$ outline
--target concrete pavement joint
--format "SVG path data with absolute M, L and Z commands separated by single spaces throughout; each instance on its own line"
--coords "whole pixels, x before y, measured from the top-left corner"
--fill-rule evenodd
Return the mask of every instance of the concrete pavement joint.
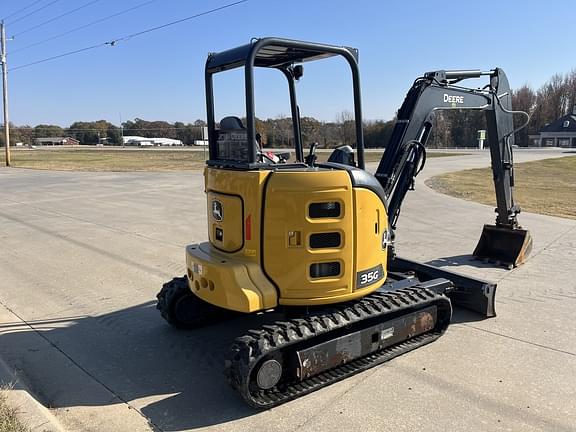
M 161 428 L 152 422 L 152 420 L 145 415 L 136 407 L 119 395 L 111 388 L 92 374 L 78 363 L 70 356 L 58 346 L 45 336 L 44 332 L 39 331 L 13 310 L 0 299 L 0 305 L 16 317 L 27 327 L 47 342 L 52 347 L 65 357 L 74 365 L 89 377 L 107 390 L 112 395 L 124 404 L 130 409 L 134 410 L 152 426 L 155 431 L 164 432 Z
M 538 252 L 530 255 L 526 261 L 526 263 L 531 261 L 549 249 L 549 247 L 556 243 L 562 238 L 569 234 L 573 231 L 576 230 L 576 226 L 572 226 L 564 232 L 560 234 L 555 238 L 547 244 Z M 516 267 L 510 271 L 506 274 L 505 274 L 496 281 L 498 283 L 509 277 L 519 269 L 522 267 Z
M 124 256 L 116 255 L 108 251 L 96 247 L 91 244 L 84 243 L 78 240 L 64 236 L 60 234 L 51 231 L 43 227 L 38 226 L 29 222 L 24 221 L 12 216 L 10 216 L 5 213 L 0 212 L 0 217 L 19 223 L 23 225 L 59 239 L 74 244 L 75 246 L 90 250 L 104 256 L 114 259 L 115 261 L 123 263 L 133 267 L 142 269 L 152 274 L 161 275 L 163 278 L 168 277 L 173 277 L 172 274 L 163 272 L 157 268 L 150 267 L 138 262 L 130 260 Z
M 3 199 L 8 201 L 12 201 L 12 205 L 28 205 L 42 203 L 53 203 L 61 201 L 72 201 L 86 198 L 86 195 L 81 195 L 77 196 L 68 196 L 57 198 L 43 199 L 31 201 L 30 202 L 24 201 L 14 201 L 4 197 Z M 130 196 L 135 193 L 132 191 L 125 192 L 114 192 L 110 193 L 90 195 L 90 199 L 96 199 L 100 200 L 117 196 L 122 196 L 126 195 Z M 169 186 L 165 187 L 146 188 L 146 193 L 153 193 L 165 191 L 171 191 L 175 189 L 175 186 Z M 187 186 L 182 186 L 181 189 L 188 190 Z
M 355 384 L 351 385 L 348 389 L 341 393 L 329 399 L 326 403 L 322 404 L 321 408 L 315 414 L 311 416 L 301 423 L 297 424 L 294 428 L 289 431 L 292 432 L 299 430 L 308 423 L 324 414 L 324 408 L 333 404 L 333 400 L 341 398 L 350 392 L 370 378 L 378 371 L 378 366 L 367 371 L 362 372 L 361 375 L 364 377 L 360 379 Z
M 42 405 L 32 394 L 23 381 L 19 379 L 17 373 L 11 368 L 0 358 L 0 383 L 3 385 L 0 389 L 0 394 L 5 397 L 7 405 L 15 410 L 16 417 L 24 424 L 26 430 L 33 432 L 64 432 L 64 429 L 56 417 L 50 410 Z
M 470 328 L 487 333 L 497 336 L 513 340 L 530 345 L 548 350 L 559 353 L 564 354 L 571 356 L 576 357 L 576 353 L 574 353 L 567 351 L 561 350 L 551 347 L 533 342 L 511 336 L 496 332 L 471 325 L 472 324 L 463 323 L 460 325 Z
M 7 201 L 10 201 L 16 204 L 27 206 L 41 212 L 70 219 L 71 220 L 78 221 L 86 223 L 106 229 L 112 232 L 129 235 L 147 240 L 149 240 L 167 245 L 182 248 L 186 246 L 182 244 L 178 244 L 159 239 L 153 238 L 140 233 L 125 230 L 113 227 L 100 223 L 81 218 L 64 213 L 52 210 L 49 210 L 29 204 L 23 202 L 19 202 L 8 198 L 3 198 Z
M 524 409 L 519 406 L 504 400 L 500 400 L 491 393 L 483 394 L 473 387 L 468 388 L 460 383 L 445 378 L 446 373 L 436 374 L 422 374 L 413 368 L 401 365 L 397 367 L 397 371 L 412 379 L 415 379 L 427 384 L 435 387 L 441 391 L 455 395 L 459 398 L 473 402 L 474 406 L 482 406 L 494 415 L 493 421 L 502 418 L 504 411 L 510 419 L 511 417 L 521 421 L 525 421 L 529 424 L 537 425 L 539 431 L 558 431 L 574 432 L 571 427 L 566 427 L 558 421 L 550 419 L 540 416 L 537 412 Z M 486 427 L 475 428 L 469 425 L 469 428 L 456 430 L 467 430 L 472 431 L 483 430 L 498 430 Z M 520 429 L 512 429 L 508 428 L 505 430 L 524 430 L 524 428 Z

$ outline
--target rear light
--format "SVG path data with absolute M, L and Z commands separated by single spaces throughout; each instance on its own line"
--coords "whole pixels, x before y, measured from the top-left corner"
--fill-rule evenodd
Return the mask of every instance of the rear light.
M 251 214 L 250 214 L 246 217 L 245 222 L 245 239 L 247 240 L 251 240 L 252 230 Z

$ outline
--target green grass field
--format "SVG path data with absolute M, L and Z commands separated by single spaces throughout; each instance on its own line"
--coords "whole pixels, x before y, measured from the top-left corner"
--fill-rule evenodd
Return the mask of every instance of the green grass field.
M 114 150 L 95 148 L 93 149 L 19 149 L 12 151 L 12 167 L 52 170 L 103 171 L 165 171 L 199 169 L 204 166 L 204 151 L 163 150 L 120 149 Z M 4 163 L 4 154 L 2 154 L 2 163 Z
M 570 156 L 523 163 L 515 165 L 515 201 L 524 211 L 576 219 L 576 156 Z M 489 168 L 468 170 L 445 174 L 428 180 L 426 184 L 438 191 L 453 196 L 490 205 L 495 205 L 495 196 L 491 170 Z
M 35 149 L 13 149 L 11 153 L 12 166 L 19 168 L 41 169 L 48 170 L 104 171 L 165 171 L 202 169 L 205 161 L 205 155 L 203 149 L 182 149 L 178 150 L 150 149 L 131 149 L 81 148 L 69 149 L 37 148 Z M 366 162 L 376 162 L 380 160 L 383 152 L 365 152 Z M 437 153 L 428 153 L 428 157 L 440 157 L 461 155 L 463 153 Z M 329 151 L 319 151 L 319 160 L 324 160 L 329 156 Z M 1 148 L 0 164 L 4 166 L 4 149 Z

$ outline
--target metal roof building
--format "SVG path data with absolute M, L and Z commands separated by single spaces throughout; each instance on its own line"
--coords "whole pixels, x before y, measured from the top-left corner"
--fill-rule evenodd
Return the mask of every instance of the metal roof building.
M 33 142 L 37 145 L 49 145 L 53 146 L 58 145 L 79 145 L 79 141 L 74 138 L 70 137 L 47 137 L 45 138 L 35 138 Z
M 123 136 L 123 141 L 125 145 L 142 146 L 182 146 L 183 144 L 181 140 L 166 138 L 152 138 L 137 136 Z
M 541 129 L 539 135 L 533 136 L 535 144 L 540 147 L 576 147 L 576 106 L 575 106 L 572 113 L 564 116 L 545 126 Z

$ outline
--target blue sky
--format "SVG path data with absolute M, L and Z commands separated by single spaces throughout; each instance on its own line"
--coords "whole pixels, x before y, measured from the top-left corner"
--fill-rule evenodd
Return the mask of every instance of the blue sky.
M 122 120 L 137 118 L 189 122 L 205 117 L 203 70 L 207 52 L 222 50 L 246 43 L 253 37 L 275 36 L 357 47 L 360 51 L 364 119 L 390 119 L 401 104 L 407 91 L 416 77 L 429 70 L 502 67 L 507 73 L 513 88 L 526 83 L 536 88 L 555 73 L 565 73 L 576 67 L 572 21 L 576 14 L 576 1 L 492 1 L 472 2 L 388 1 L 250 0 L 243 4 L 121 43 L 9 72 L 10 118 L 16 125 L 50 123 L 67 126 L 72 122 L 105 119 L 117 124 Z M 55 55 L 100 43 L 227 4 L 233 0 L 158 0 L 129 13 L 30 49 L 17 50 L 65 31 L 139 4 L 145 0 L 99 0 L 77 12 L 32 30 L 34 26 L 90 2 L 86 0 L 60 0 L 28 18 L 16 21 L 20 17 L 55 0 L 41 0 L 35 6 L 7 20 L 7 35 L 16 35 L 7 47 L 9 67 L 14 67 Z M 322 64 L 306 66 L 304 77 L 298 87 L 302 114 L 329 121 L 334 120 L 339 112 L 353 109 L 349 73 L 342 61 L 329 60 Z M 284 81 L 269 70 L 257 74 L 257 116 L 264 118 L 289 114 L 289 108 Z M 241 74 L 234 72 L 217 80 L 217 116 L 233 114 L 243 115 Z M 3 0 L 0 4 L 0 17 L 6 17 L 34 0 Z

